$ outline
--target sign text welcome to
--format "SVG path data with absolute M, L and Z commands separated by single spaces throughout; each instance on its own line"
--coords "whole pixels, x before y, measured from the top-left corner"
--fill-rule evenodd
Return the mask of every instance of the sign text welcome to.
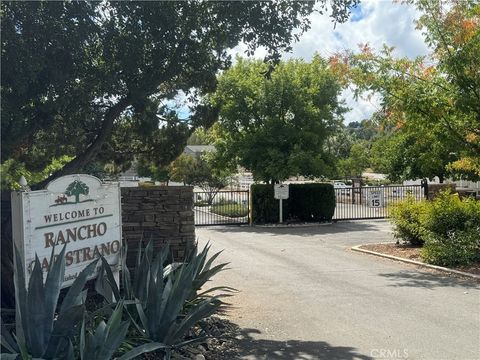
M 120 264 L 121 236 L 120 192 L 118 183 L 104 184 L 97 178 L 87 175 L 69 175 L 55 180 L 49 183 L 46 190 L 12 193 L 13 236 L 15 244 L 21 253 L 25 264 L 15 264 L 23 267 L 28 279 L 31 272 L 35 258 L 36 253 L 44 271 L 48 270 L 52 248 L 57 255 L 66 244 L 65 260 L 66 264 L 63 287 L 70 286 L 81 270 L 94 260 L 103 255 L 116 272 Z

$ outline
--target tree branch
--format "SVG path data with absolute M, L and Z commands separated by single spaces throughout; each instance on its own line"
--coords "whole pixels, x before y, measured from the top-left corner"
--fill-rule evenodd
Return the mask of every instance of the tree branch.
M 84 151 L 84 152 L 78 155 L 70 162 L 66 164 L 63 168 L 52 174 L 46 179 L 31 187 L 40 189 L 44 187 L 52 180 L 58 177 L 71 174 L 88 164 L 95 156 L 101 148 L 103 144 L 110 135 L 112 131 L 115 119 L 127 108 L 130 103 L 130 99 L 128 95 L 107 110 L 99 133 L 95 139 Z

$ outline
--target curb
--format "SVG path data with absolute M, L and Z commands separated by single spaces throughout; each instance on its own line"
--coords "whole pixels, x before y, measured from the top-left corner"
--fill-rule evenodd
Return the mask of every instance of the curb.
M 390 259 L 419 266 L 437 270 L 449 273 L 451 273 L 475 279 L 480 280 L 480 275 L 473 274 L 452 269 L 444 267 L 433 265 L 428 264 L 421 262 L 407 259 L 391 255 L 389 255 L 373 251 L 360 248 L 361 245 L 351 247 L 351 250 L 368 254 Z

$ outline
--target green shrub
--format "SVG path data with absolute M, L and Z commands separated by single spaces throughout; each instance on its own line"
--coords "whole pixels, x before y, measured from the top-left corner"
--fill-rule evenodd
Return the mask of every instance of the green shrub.
M 409 196 L 406 200 L 401 201 L 390 207 L 389 212 L 390 220 L 394 226 L 394 238 L 410 243 L 413 245 L 424 245 L 425 228 L 422 221 L 431 204 L 426 201 L 422 201 L 418 202 L 414 197 Z
M 227 199 L 223 197 L 218 197 L 220 198 L 216 200 L 218 201 L 213 202 L 217 205 L 223 205 L 234 204 L 238 204 L 238 202 L 232 199 Z
M 427 213 L 423 222 L 426 229 L 434 235 L 444 238 L 448 238 L 452 232 L 467 230 L 468 231 L 472 228 L 480 226 L 480 202 L 470 198 L 460 199 L 458 195 L 448 191 L 440 193 L 431 203 L 431 207 Z
M 209 206 L 209 204 L 207 200 L 199 200 L 194 202 L 194 206 L 199 207 L 205 207 Z
M 236 217 L 244 217 L 248 215 L 248 207 L 238 204 L 217 204 L 212 206 L 210 211 L 213 213 L 224 216 L 229 217 L 235 218 Z
M 327 221 L 331 221 L 334 214 L 336 203 L 334 188 L 332 184 L 320 183 L 310 183 L 306 184 L 291 184 L 289 187 L 289 195 L 291 200 L 289 203 L 288 216 L 291 218 L 306 222 L 311 221 L 316 222 Z
M 480 261 L 480 225 L 479 227 L 449 233 L 445 238 L 437 235 L 429 235 L 421 252 L 421 257 L 425 262 L 441 266 L 468 265 L 476 261 Z
M 336 200 L 333 185 L 320 183 L 312 183 L 310 184 L 293 184 L 289 185 L 289 199 L 283 201 L 283 209 L 284 219 L 304 221 L 330 221 L 334 215 Z M 276 223 L 279 219 L 279 200 L 274 199 L 274 189 L 273 185 L 256 184 L 251 186 L 252 198 L 252 221 L 255 223 Z
M 447 192 L 442 193 L 432 202 L 428 212 L 426 212 L 422 222 L 427 232 L 425 244 L 421 254 L 424 261 L 434 264 L 443 266 L 456 265 L 467 265 L 475 261 L 480 260 L 480 203 L 474 199 L 468 198 L 461 200 L 458 195 Z

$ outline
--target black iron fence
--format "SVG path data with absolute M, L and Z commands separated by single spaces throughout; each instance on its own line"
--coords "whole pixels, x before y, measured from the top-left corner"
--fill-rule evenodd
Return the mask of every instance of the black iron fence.
M 333 220 L 379 219 L 388 217 L 389 207 L 394 204 L 409 197 L 419 201 L 425 198 L 424 190 L 421 185 L 406 185 L 404 186 L 376 186 L 354 187 L 335 188 L 336 206 Z M 218 225 L 229 225 L 250 224 L 250 200 L 249 191 L 224 191 L 212 192 L 194 191 L 194 203 L 195 225 L 199 226 Z
M 249 205 L 249 191 L 222 191 L 215 192 L 204 192 L 194 191 L 194 203 L 195 225 L 200 226 L 212 225 L 245 224 L 249 223 L 250 210 Z
M 421 185 L 407 185 L 403 186 L 377 186 L 353 187 L 335 188 L 336 202 L 336 207 L 333 220 L 343 220 L 366 219 L 384 218 L 388 217 L 388 210 L 390 206 L 410 196 L 417 201 L 424 199 L 424 190 Z

